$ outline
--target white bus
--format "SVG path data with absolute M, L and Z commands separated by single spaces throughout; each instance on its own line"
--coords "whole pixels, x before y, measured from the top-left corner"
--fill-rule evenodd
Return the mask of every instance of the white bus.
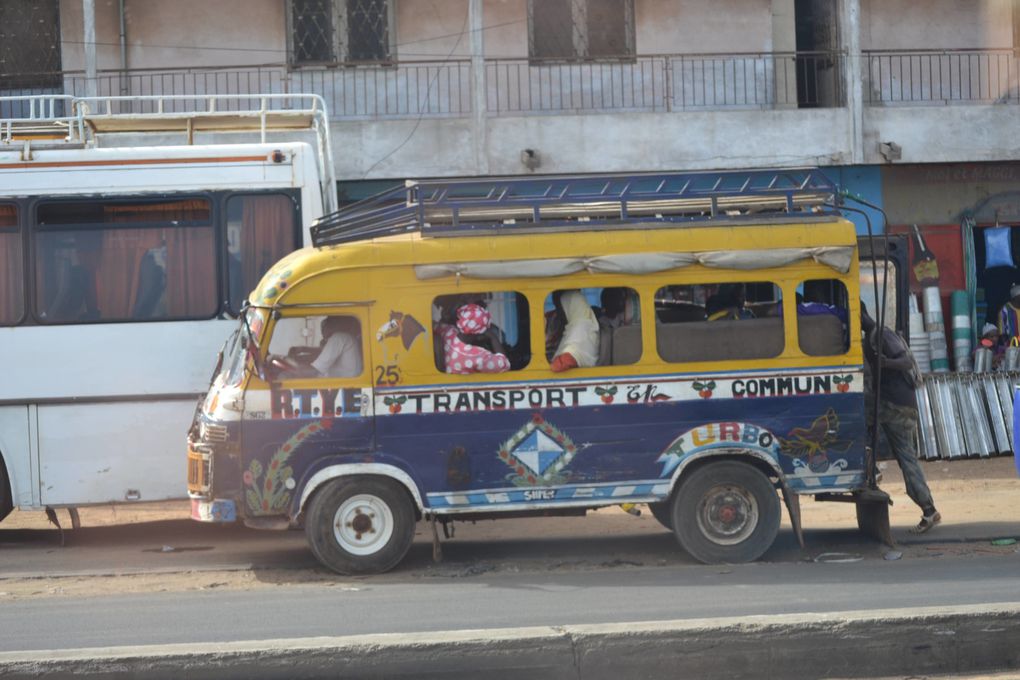
M 13 509 L 72 508 L 85 505 L 182 499 L 187 497 L 186 475 L 179 453 L 199 395 L 205 392 L 216 352 L 234 327 L 239 305 L 271 263 L 308 242 L 311 221 L 335 207 L 337 197 L 323 100 L 311 95 L 272 95 L 260 97 L 205 97 L 198 99 L 119 97 L 87 100 L 52 96 L 0 98 L 0 173 L 0 471 L 0 520 Z M 216 144 L 194 144 L 196 137 L 215 137 Z M 155 134 L 162 145 L 145 145 Z M 226 132 L 249 132 L 247 139 Z

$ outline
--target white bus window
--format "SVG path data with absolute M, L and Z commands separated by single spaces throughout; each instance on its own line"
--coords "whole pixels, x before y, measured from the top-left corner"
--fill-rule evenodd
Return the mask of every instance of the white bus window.
M 361 323 L 356 317 L 345 315 L 318 316 L 280 318 L 275 324 L 269 346 L 268 363 L 272 377 L 279 380 L 306 378 L 350 378 L 360 376 L 363 372 Z
M 12 325 L 20 321 L 24 312 L 23 289 L 23 263 L 21 241 L 21 236 L 18 228 L 17 207 L 9 204 L 0 204 L 0 325 Z
M 848 293 L 844 284 L 837 280 L 810 280 L 804 282 L 798 295 L 797 310 L 798 339 L 801 351 L 810 356 L 831 356 L 845 354 L 849 348 L 848 319 Z
M 781 288 L 770 282 L 736 282 L 717 284 L 664 286 L 655 295 L 657 349 L 662 360 L 673 363 L 771 358 L 781 354 L 785 345 Z
M 201 199 L 124 202 L 57 202 L 40 205 L 33 233 L 36 275 L 35 309 L 40 320 L 46 323 L 211 318 L 218 309 L 216 290 L 216 250 L 209 201 Z
M 435 363 L 439 371 L 452 374 L 497 373 L 523 369 L 530 361 L 530 326 L 528 301 L 522 294 L 513 292 L 485 292 L 439 296 L 433 302 L 433 339 Z
M 232 313 L 237 314 L 248 295 L 256 286 L 266 271 L 277 261 L 296 248 L 297 218 L 295 202 L 285 194 L 264 194 L 260 195 L 239 195 L 230 197 L 227 202 L 228 291 L 229 307 Z
M 545 345 L 547 358 L 553 371 L 558 372 L 576 367 L 634 364 L 640 359 L 642 346 L 639 295 L 634 289 L 623 287 L 605 287 L 555 291 L 547 297 L 545 307 Z

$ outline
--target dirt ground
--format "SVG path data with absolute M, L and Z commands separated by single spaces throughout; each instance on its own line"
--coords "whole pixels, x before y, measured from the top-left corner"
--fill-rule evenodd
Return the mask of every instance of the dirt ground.
M 1020 481 L 1011 457 L 923 462 L 936 504 L 943 517 L 943 524 L 923 537 L 912 537 L 907 530 L 919 520 L 920 513 L 906 495 L 900 473 L 894 462 L 880 464 L 884 476 L 880 486 L 892 495 L 891 524 L 903 559 L 922 559 L 948 555 L 971 555 L 1017 553 L 1017 545 L 992 545 L 992 539 L 1020 537 Z M 339 577 L 322 569 L 253 570 L 249 565 L 217 570 L 116 574 L 116 562 L 110 566 L 112 574 L 32 578 L 3 576 L 3 541 L 0 538 L 0 601 L 40 597 L 96 596 L 145 592 L 172 592 L 225 588 L 242 590 L 300 584 L 316 584 L 339 588 L 358 588 L 359 580 Z M 637 518 L 616 507 L 593 512 L 586 518 L 547 518 L 463 524 L 457 535 L 489 541 L 511 540 L 534 536 L 539 529 L 542 537 L 605 536 L 663 533 L 647 509 Z M 79 511 L 84 528 L 186 519 L 189 515 L 187 502 L 83 508 Z M 805 498 L 801 501 L 804 531 L 857 528 L 853 506 L 842 503 L 824 503 Z M 0 525 L 0 529 L 45 529 L 49 526 L 43 512 L 14 512 Z M 547 565 L 539 558 L 511 568 L 560 569 L 568 560 Z M 870 559 L 879 559 L 887 549 L 871 543 Z M 420 523 L 416 542 L 428 541 L 427 527 Z

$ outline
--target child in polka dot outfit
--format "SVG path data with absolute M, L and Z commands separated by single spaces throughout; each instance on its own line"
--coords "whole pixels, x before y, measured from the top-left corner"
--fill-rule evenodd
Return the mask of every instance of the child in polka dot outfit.
M 504 354 L 493 352 L 472 342 L 480 340 L 491 324 L 491 315 L 485 308 L 477 304 L 467 304 L 458 308 L 456 326 L 446 326 L 443 331 L 446 372 L 451 374 L 496 373 L 508 371 L 511 363 Z

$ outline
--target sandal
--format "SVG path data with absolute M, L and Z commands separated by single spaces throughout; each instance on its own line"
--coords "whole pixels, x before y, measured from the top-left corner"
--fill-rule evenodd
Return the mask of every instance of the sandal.
M 927 532 L 941 522 L 941 517 L 940 513 L 936 511 L 931 516 L 923 516 L 919 523 L 914 528 L 910 529 L 910 533 L 915 534 L 922 534 Z

